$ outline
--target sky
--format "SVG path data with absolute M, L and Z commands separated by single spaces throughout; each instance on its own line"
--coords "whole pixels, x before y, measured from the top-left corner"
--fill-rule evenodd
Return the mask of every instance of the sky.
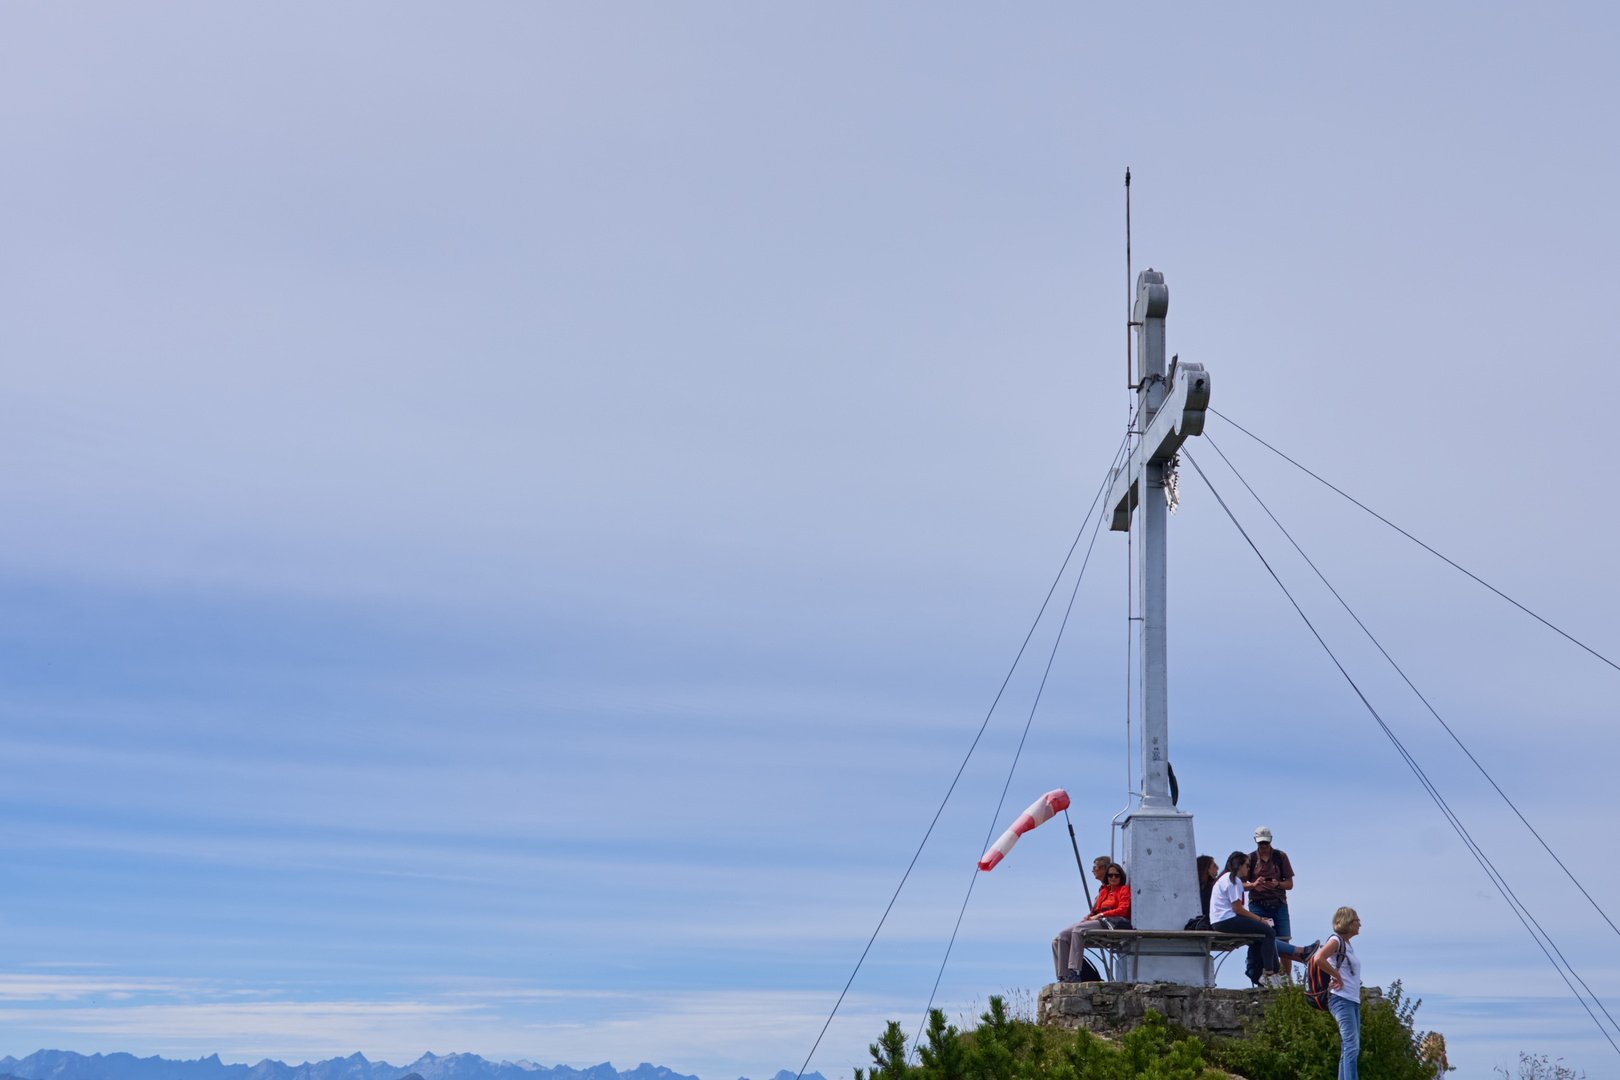
M 1620 18 L 1609 5 L 1103 6 L 916 4 L 84 4 L 0 8 L 0 761 L 0 1054 L 55 1049 L 298 1061 L 358 1051 L 402 1064 L 427 1051 L 574 1064 L 654 1062 L 713 1080 L 799 1069 L 924 834 L 1077 534 L 1126 424 L 1123 170 L 1133 170 L 1133 262 L 1166 274 L 1169 351 L 1210 370 L 1214 406 L 1607 657 L 1620 659 L 1607 404 L 1613 378 Z M 1368 981 L 1402 984 L 1468 1077 L 1533 1051 L 1606 1075 L 1615 1057 L 1190 468 L 1170 536 L 1171 756 L 1201 849 L 1222 859 L 1266 823 L 1297 868 L 1292 921 L 1315 937 L 1341 903 L 1360 911 Z M 1226 455 L 1591 894 L 1607 905 L 1620 887 L 1610 826 L 1619 675 L 1214 419 L 1190 451 L 1371 700 L 1610 1011 L 1620 1012 L 1620 941 L 1348 620 L 1221 461 Z M 1048 825 L 976 883 L 947 966 L 941 959 L 984 842 L 1044 790 L 1066 787 L 1084 856 L 1109 850 L 1108 819 L 1126 804 L 1126 545 L 1102 531 L 1055 650 L 1072 564 L 810 1067 L 846 1078 L 890 1017 L 915 1027 L 929 998 L 964 1019 L 1000 992 L 1023 1004 L 1050 978 L 1049 939 L 1085 908 L 1066 834 Z

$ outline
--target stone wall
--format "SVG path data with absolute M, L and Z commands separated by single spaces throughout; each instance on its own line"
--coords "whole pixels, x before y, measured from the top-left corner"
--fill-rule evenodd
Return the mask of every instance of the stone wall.
M 1164 983 L 1138 984 L 1115 982 L 1049 984 L 1039 993 L 1037 1019 L 1040 1025 L 1073 1031 L 1083 1027 L 1099 1035 L 1116 1037 L 1140 1025 L 1148 1009 L 1156 1010 L 1170 1022 L 1188 1030 L 1220 1037 L 1243 1036 L 1245 1024 L 1259 1019 L 1276 991 L 1264 989 L 1246 990 L 1196 987 Z M 1364 1003 L 1382 997 L 1378 987 L 1364 989 Z

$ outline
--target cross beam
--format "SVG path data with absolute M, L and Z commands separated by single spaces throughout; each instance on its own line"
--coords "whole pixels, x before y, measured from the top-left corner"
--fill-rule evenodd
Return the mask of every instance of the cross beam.
M 1177 362 L 1164 379 L 1168 389 L 1148 422 L 1146 431 L 1125 463 L 1115 470 L 1105 507 L 1111 508 L 1111 531 L 1126 531 L 1130 528 L 1132 513 L 1139 504 L 1141 481 L 1148 465 L 1161 466 L 1170 463 L 1186 439 L 1202 433 L 1210 397 L 1210 377 L 1202 364 Z

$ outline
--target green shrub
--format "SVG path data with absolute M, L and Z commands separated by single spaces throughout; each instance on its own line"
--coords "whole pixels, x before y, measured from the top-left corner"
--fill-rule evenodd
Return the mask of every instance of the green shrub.
M 1335 1080 L 1340 1053 L 1338 1025 L 1330 1013 L 1311 1008 L 1301 987 L 1286 987 L 1279 991 L 1259 1024 L 1250 1031 L 1248 1038 L 1213 1041 L 1206 1048 L 1211 1063 L 1252 1080 Z M 1421 1002 L 1405 999 L 1400 981 L 1394 982 L 1383 1000 L 1363 1002 L 1359 1075 L 1366 1080 L 1431 1080 L 1434 1071 L 1420 1057 L 1421 1034 L 1413 1029 L 1413 1017 Z
M 1073 1034 L 1037 1026 L 1028 1020 L 1009 1017 L 1002 997 L 992 996 L 976 1027 L 964 1032 L 946 1022 L 942 1009 L 931 1010 L 924 1045 L 917 1047 L 918 1065 L 907 1065 L 905 1037 L 898 1023 L 891 1020 L 882 1038 L 869 1047 L 874 1062 L 870 1071 L 855 1069 L 855 1080 L 1207 1080 L 1203 1046 L 1195 1038 L 1178 1038 L 1157 1012 L 1149 1011 L 1142 1025 L 1125 1036 L 1117 1047 L 1085 1030 Z
M 1003 997 L 993 995 L 975 1027 L 964 1032 L 947 1023 L 942 1009 L 931 1010 L 924 1042 L 915 1048 L 917 1064 L 909 1064 L 905 1034 L 898 1022 L 890 1021 L 881 1039 L 869 1047 L 873 1063 L 870 1070 L 855 1069 L 855 1080 L 1215 1080 L 1211 1066 L 1254 1080 L 1336 1080 L 1339 1055 L 1338 1027 L 1331 1014 L 1311 1008 L 1299 987 L 1281 989 L 1247 1038 L 1201 1041 L 1173 1028 L 1156 1012 L 1149 1009 L 1143 1023 L 1115 1044 L 1084 1030 L 1071 1034 L 1009 1016 Z M 1407 1000 L 1397 980 L 1383 1000 L 1363 1003 L 1360 1075 L 1365 1080 L 1431 1080 L 1434 1071 L 1420 1059 L 1421 1034 L 1412 1027 L 1419 1001 Z

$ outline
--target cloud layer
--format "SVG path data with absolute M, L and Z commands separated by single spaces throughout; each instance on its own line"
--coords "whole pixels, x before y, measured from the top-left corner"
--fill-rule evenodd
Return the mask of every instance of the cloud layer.
M 553 1061 L 648 1060 L 717 1080 L 802 1062 L 987 711 L 1126 423 L 1122 169 L 1134 168 L 1133 262 L 1168 275 L 1171 351 L 1209 367 L 1217 406 L 1605 654 L 1620 657 L 1605 415 L 1617 239 L 1616 13 L 1596 5 L 1513 11 L 1113 12 L 1034 4 L 1016 13 L 901 6 L 439 9 L 413 4 L 0 10 L 5 243 L 0 245 L 0 850 L 7 1048 L 412 1057 L 429 1047 Z M 1609 1052 L 1191 471 L 1187 471 L 1171 537 L 1171 752 L 1202 849 L 1220 857 L 1269 823 L 1299 870 L 1294 923 L 1320 927 L 1342 902 L 1363 912 L 1369 977 L 1403 980 L 1470 1071 L 1555 1040 L 1595 1076 Z M 1617 751 L 1613 673 L 1215 420 L 1208 432 L 1596 897 L 1620 888 L 1601 830 Z M 1126 544 L 1102 535 L 1000 815 L 995 811 L 1057 625 L 1043 621 L 813 1067 L 852 1069 L 886 1018 L 921 1017 L 977 856 L 1029 798 L 1063 785 L 1087 856 L 1110 849 L 1109 819 L 1129 800 Z M 1384 716 L 1607 999 L 1620 943 L 1209 453 L 1193 451 Z M 1085 903 L 1063 835 L 1034 834 L 976 888 L 938 994 L 951 1010 L 1048 978 L 1047 941 Z

